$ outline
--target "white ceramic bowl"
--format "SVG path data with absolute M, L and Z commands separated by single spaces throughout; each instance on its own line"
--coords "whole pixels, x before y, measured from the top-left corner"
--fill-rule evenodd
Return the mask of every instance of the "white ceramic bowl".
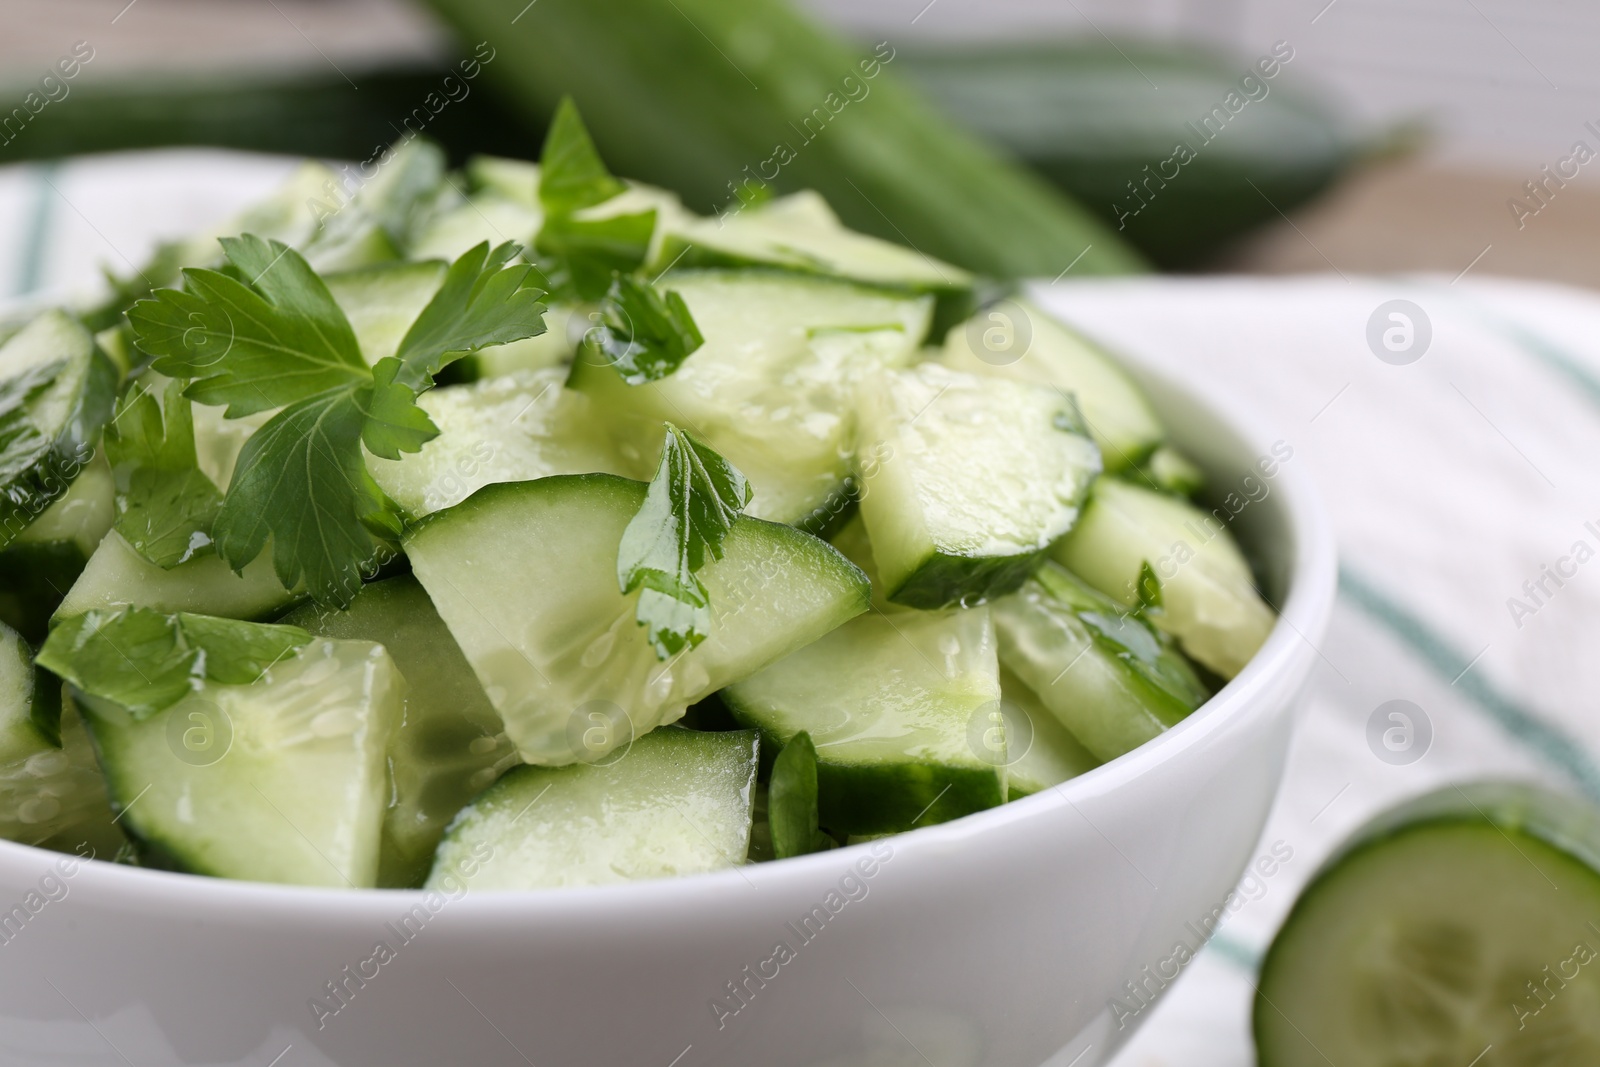
M 990 811 L 869 845 L 702 876 L 608 888 L 427 898 L 418 892 L 313 890 L 228 882 L 94 863 L 80 864 L 25 921 L 0 922 L 0 1060 L 31 1065 L 208 1065 L 398 1067 L 522 1065 L 977 1067 L 1101 1064 L 1149 1013 L 1111 1009 L 1129 981 L 1154 989 L 1224 900 L 1251 856 L 1281 776 L 1295 706 L 1332 608 L 1335 568 L 1330 531 L 1300 464 L 1287 462 L 1232 526 L 1263 562 L 1266 588 L 1283 616 L 1259 655 L 1211 701 L 1166 735 L 1057 789 Z M 1273 447 L 1194 387 L 1140 371 L 1174 437 L 1220 487 L 1236 486 Z M 0 921 L 55 869 L 56 854 L 0 842 Z

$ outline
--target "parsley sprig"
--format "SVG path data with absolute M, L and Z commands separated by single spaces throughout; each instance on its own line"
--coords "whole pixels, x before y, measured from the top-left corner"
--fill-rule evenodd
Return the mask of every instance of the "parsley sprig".
M 626 192 L 627 185 L 607 170 L 571 98 L 563 98 L 554 114 L 541 154 L 539 197 L 545 218 L 535 242 L 543 268 L 551 283 L 564 297 L 581 301 L 598 301 L 607 291 L 615 274 L 637 271 L 647 257 L 656 224 L 656 210 L 600 215 L 590 211 Z
M 636 614 L 659 658 L 664 660 L 684 649 L 696 647 L 709 634 L 711 618 L 708 592 L 696 574 L 709 558 L 720 559 L 725 538 L 754 493 L 743 474 L 712 449 L 668 422 L 661 458 L 642 505 L 623 533 L 618 554 L 618 579 L 623 594 L 640 590 Z
M 211 529 L 217 552 L 237 572 L 259 556 L 271 539 L 276 576 L 289 589 L 301 584 L 320 605 L 346 607 L 400 529 L 400 516 L 367 471 L 363 449 L 388 460 L 419 449 L 439 432 L 415 400 L 445 365 L 481 348 L 543 333 L 543 291 L 528 285 L 533 267 L 513 264 L 517 246 L 480 244 L 453 262 L 439 291 L 413 322 L 394 355 L 369 368 L 348 320 L 321 279 L 298 252 L 278 242 L 247 235 L 221 241 L 232 272 L 186 269 L 183 290 L 162 289 L 129 310 L 136 341 L 159 373 L 190 381 L 182 395 L 202 404 L 225 405 L 228 418 L 280 409 L 245 445 Z

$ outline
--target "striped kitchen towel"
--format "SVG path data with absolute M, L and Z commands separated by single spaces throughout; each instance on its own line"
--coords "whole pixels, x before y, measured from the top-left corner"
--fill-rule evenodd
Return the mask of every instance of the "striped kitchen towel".
M 1600 799 L 1600 717 L 1590 711 L 1600 678 L 1600 534 L 1600 481 L 1590 464 L 1600 453 L 1600 298 L 1557 286 L 1488 278 L 1350 277 L 1335 275 L 1280 279 L 1229 277 L 1063 281 L 1036 289 L 1045 306 L 1113 347 L 1205 379 L 1257 415 L 1269 439 L 1284 439 L 1322 488 L 1341 546 L 1340 596 L 1278 802 L 1260 848 L 1280 861 L 1244 881 L 1222 932 L 1147 1015 L 1118 1067 L 1243 1067 L 1254 1062 L 1247 1029 L 1256 966 L 1276 926 L 1319 861 L 1354 828 L 1383 807 L 1446 782 L 1495 775 L 1550 782 Z M 125 155 L 0 169 L 0 294 L 47 302 L 94 291 L 103 267 L 129 273 L 158 241 L 220 220 L 277 185 L 293 161 L 231 153 L 184 151 Z M 1380 742 L 1393 701 L 1409 701 L 1410 744 L 1398 752 Z

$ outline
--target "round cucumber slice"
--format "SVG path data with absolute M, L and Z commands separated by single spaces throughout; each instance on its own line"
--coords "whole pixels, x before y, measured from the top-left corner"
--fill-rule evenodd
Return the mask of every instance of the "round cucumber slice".
M 1521 1067 L 1600 1064 L 1600 816 L 1559 797 L 1515 786 L 1483 785 L 1442 790 L 1384 818 L 1324 868 L 1293 909 L 1265 960 L 1253 1015 L 1261 1067 L 1328 1065 Z

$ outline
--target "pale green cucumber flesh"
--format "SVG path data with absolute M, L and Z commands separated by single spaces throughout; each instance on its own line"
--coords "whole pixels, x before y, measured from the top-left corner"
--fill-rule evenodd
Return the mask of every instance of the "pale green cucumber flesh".
M 1001 660 L 1096 758 L 1107 761 L 1134 749 L 1179 722 L 1206 699 L 1207 692 L 1180 655 L 1143 622 L 1120 611 L 1108 598 L 1075 603 L 1063 596 L 1076 584 L 1053 563 L 1047 563 L 1038 577 L 1029 579 L 1016 593 L 992 604 Z
M 1055 391 L 1030 384 L 954 372 L 932 363 L 911 370 L 881 374 L 862 388 L 857 462 L 862 474 L 860 507 L 888 598 L 921 609 L 980 602 L 1018 588 L 1048 547 L 1071 528 L 1101 461 L 1094 443 L 1073 430 L 1071 406 Z
M 486 486 L 460 504 L 423 520 L 406 533 L 405 547 L 414 569 L 477 674 L 525 761 L 554 765 L 599 758 L 633 738 L 681 717 L 688 705 L 803 646 L 866 609 L 869 593 L 864 575 L 828 545 L 791 527 L 744 517 L 737 519 L 723 544 L 723 559 L 710 562 L 697 574 L 710 595 L 711 631 L 700 645 L 665 662 L 658 660 L 635 616 L 638 593 L 621 594 L 617 578 L 617 552 L 623 530 L 642 504 L 646 485 L 601 473 Z
M 113 531 L 104 538 L 53 616 L 57 621 L 95 609 L 135 606 L 166 612 L 186 612 L 247 620 L 266 619 L 301 599 L 301 595 L 284 589 L 274 571 L 270 552 L 265 552 L 236 575 L 221 558 L 210 552 L 166 570 L 144 559 L 121 535 Z
M 540 166 L 536 162 L 480 154 L 467 161 L 465 172 L 472 189 L 476 191 L 488 191 L 531 208 L 539 208 L 538 190 L 540 179 Z
M 123 827 L 140 843 L 145 862 L 217 877 L 315 886 L 370 887 L 376 883 L 381 833 L 388 797 L 387 755 L 392 734 L 401 721 L 404 683 L 386 651 L 371 642 L 316 639 L 248 685 L 205 684 L 181 701 L 139 722 L 115 704 L 79 696 Z
M 329 274 L 325 279 L 330 292 L 351 324 L 364 358 L 370 365 L 394 355 L 410 326 L 441 285 L 446 272 L 446 264 L 434 261 L 388 263 L 362 269 Z
M 412 258 L 452 260 L 484 241 L 495 247 L 509 240 L 530 249 L 543 221 L 543 214 L 538 208 L 488 191 L 473 194 L 462 203 L 444 210 L 431 218 L 420 234 L 411 252 Z
M 67 832 L 90 837 L 94 824 L 109 824 L 111 813 L 104 783 L 80 718 L 72 707 L 60 708 L 61 682 L 52 675 L 36 670 L 30 650 L 18 634 L 0 626 L 0 837 L 33 845 Z
M 370 641 L 383 645 L 407 682 L 403 720 L 390 743 L 389 762 L 393 790 L 385 818 L 378 882 L 379 886 L 413 886 L 425 878 L 435 848 L 448 822 L 473 798 L 519 760 L 475 674 L 423 589 L 411 576 L 401 576 L 365 585 L 346 611 L 326 611 L 304 604 L 278 621 L 324 637 Z
M 804 191 L 752 208 L 732 211 L 720 218 L 695 218 L 667 230 L 656 258 L 657 270 L 675 262 L 679 267 L 767 267 L 838 278 L 872 286 L 953 296 L 969 295 L 974 281 L 971 273 L 900 245 L 846 229 L 817 192 Z
M 1027 301 L 1003 301 L 979 312 L 974 318 L 953 328 L 944 339 L 943 361 L 952 369 L 1046 385 L 1074 398 L 1091 437 L 1101 449 L 1107 470 L 1119 470 L 1142 463 L 1164 438 L 1163 426 L 1140 388 L 1105 350 Z
M 633 473 L 633 468 L 618 455 L 602 428 L 595 402 L 587 395 L 564 388 L 565 370 L 526 371 L 465 385 L 440 387 L 423 394 L 418 401 L 441 432 L 419 450 L 392 461 L 370 456 L 367 466 L 380 487 L 412 518 L 419 518 L 458 504 L 484 485 L 501 482 L 526 481 L 557 474 Z
M 1002 666 L 1000 673 L 1007 762 L 1008 799 L 1013 800 L 1050 788 L 1099 766 L 1101 762 L 1064 726 L 1060 720 L 1015 673 Z
M 525 889 L 600 885 L 698 873 L 742 864 L 749 849 L 759 746 L 754 731 L 706 733 L 667 726 L 640 738 L 602 764 L 514 768 L 459 815 L 440 844 L 426 887 L 437 890 Z
M 1262 1067 L 1308 1067 L 1335 1064 L 1525 1066 L 1600 1064 L 1600 872 L 1539 835 L 1477 816 L 1424 820 L 1360 845 L 1324 871 L 1298 901 L 1263 963 L 1253 1028 Z
M 994 634 L 986 608 L 940 612 L 869 613 L 855 619 L 761 671 L 723 690 L 722 699 L 739 722 L 758 729 L 777 749 L 803 730 L 810 735 L 817 749 L 819 810 L 822 824 L 829 832 L 853 834 L 901 831 L 948 820 L 1002 803 L 1006 797 L 1004 750 L 992 755 L 977 743 L 990 710 L 999 708 L 1000 692 Z
M 103 775 L 83 719 L 71 700 L 63 702 L 58 726 L 61 744 L 59 748 L 28 728 L 8 729 L 5 754 L 0 756 L 0 837 L 26 844 L 61 844 L 70 849 L 82 842 L 90 842 L 98 851 L 120 839 Z M 61 686 L 54 676 L 39 674 L 36 685 Z
M 463 360 L 469 378 L 484 379 L 569 365 L 584 333 L 593 325 L 591 308 L 551 303 L 544 315 L 545 333 L 504 344 L 484 347 Z
M 768 271 L 689 271 L 672 273 L 657 283 L 659 289 L 680 292 L 706 342 L 672 374 L 657 381 L 628 386 L 602 355 L 585 346 L 575 358 L 569 385 L 592 396 L 612 422 L 621 444 L 648 472 L 660 450 L 662 421 L 670 421 L 706 440 L 749 478 L 756 494 L 747 510 L 752 516 L 793 523 L 811 520 L 820 509 L 843 508 L 848 497 L 855 389 L 867 373 L 912 362 L 928 326 L 930 300 L 823 279 Z
M 1214 515 L 1173 496 L 1111 478 L 1096 481 L 1088 506 L 1069 536 L 1053 548 L 1053 556 L 1075 574 L 1128 608 L 1137 602 L 1137 585 L 1143 565 L 1149 563 L 1161 584 L 1163 606 L 1156 623 L 1177 637 L 1187 655 L 1223 678 L 1233 678 L 1264 643 L 1275 622 L 1275 614 L 1256 590 L 1249 565 L 1224 523 Z

